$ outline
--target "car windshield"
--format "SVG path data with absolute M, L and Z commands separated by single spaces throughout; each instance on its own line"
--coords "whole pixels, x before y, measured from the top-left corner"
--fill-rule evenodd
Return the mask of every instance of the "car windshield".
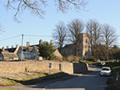
M 110 69 L 106 68 L 101 69 L 103 70 L 110 71 L 108 70 Z

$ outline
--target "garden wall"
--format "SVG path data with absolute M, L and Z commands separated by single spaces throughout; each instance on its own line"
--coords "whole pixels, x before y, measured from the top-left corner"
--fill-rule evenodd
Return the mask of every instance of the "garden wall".
M 1 75 L 3 73 L 16 73 L 29 72 L 33 72 L 31 71 L 36 72 L 48 72 L 50 68 L 49 67 L 51 62 L 51 70 L 60 70 L 66 73 L 73 74 L 75 72 L 83 72 L 88 70 L 87 64 L 83 63 L 75 63 L 63 62 L 59 62 L 43 61 L 35 61 L 37 62 L 33 61 L 12 61 L 8 62 L 2 61 L 0 63 L 0 71 Z

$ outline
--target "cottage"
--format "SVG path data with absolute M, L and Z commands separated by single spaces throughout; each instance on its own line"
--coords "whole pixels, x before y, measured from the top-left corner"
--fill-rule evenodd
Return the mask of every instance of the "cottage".
M 19 58 L 17 54 L 18 49 L 18 45 L 17 44 L 15 48 L 11 47 L 12 48 L 8 48 L 8 45 L 6 49 L 4 47 L 1 49 L 0 50 L 0 60 L 18 60 Z
M 20 60 L 21 58 L 24 59 L 37 60 L 42 60 L 44 59 L 40 56 L 39 55 L 39 47 L 41 43 L 42 45 L 42 39 L 41 41 L 40 39 L 39 44 L 35 45 L 30 45 L 30 42 L 27 42 L 26 46 L 22 46 L 24 47 L 20 46 L 18 52 L 17 53 L 19 57 Z M 56 48 L 54 54 L 56 56 L 58 56 L 62 58 L 62 56 Z M 51 40 L 51 44 L 53 45 L 53 40 Z M 21 55 L 22 53 L 23 51 L 23 55 Z

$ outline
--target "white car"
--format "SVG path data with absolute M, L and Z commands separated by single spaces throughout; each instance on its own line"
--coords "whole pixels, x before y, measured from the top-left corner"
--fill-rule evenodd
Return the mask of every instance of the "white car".
M 110 67 L 102 67 L 101 72 L 100 70 L 100 75 L 105 75 L 110 76 L 111 75 L 111 71 Z

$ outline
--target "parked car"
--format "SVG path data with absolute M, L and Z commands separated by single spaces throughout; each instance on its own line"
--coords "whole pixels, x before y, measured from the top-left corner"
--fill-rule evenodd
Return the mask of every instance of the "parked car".
M 95 65 L 97 66 L 101 66 L 107 64 L 104 62 L 100 62 Z
M 117 60 L 112 63 L 119 63 L 119 61 Z
M 100 59 L 96 59 L 96 61 L 100 61 Z
M 105 75 L 110 76 L 111 75 L 111 71 L 110 67 L 102 67 L 101 72 L 100 70 L 100 75 Z
M 104 65 L 107 64 L 105 62 L 101 62 L 103 66 Z

